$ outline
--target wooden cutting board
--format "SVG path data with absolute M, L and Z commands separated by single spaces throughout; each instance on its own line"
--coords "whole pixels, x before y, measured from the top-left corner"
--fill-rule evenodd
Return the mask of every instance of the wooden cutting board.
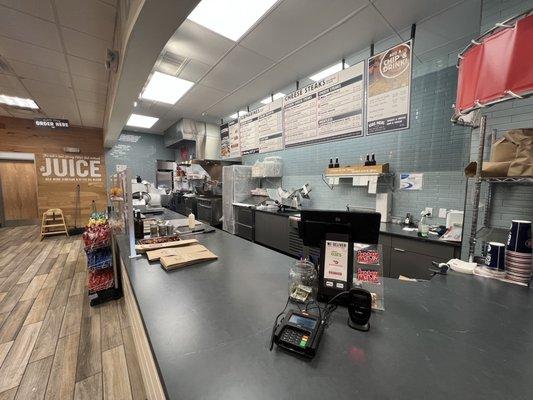
M 218 257 L 204 246 L 199 244 L 179 248 L 177 254 L 168 256 L 164 256 L 159 259 L 163 268 L 168 271 L 191 265 L 205 261 L 217 259 Z
M 186 239 L 188 240 L 170 241 L 172 242 L 157 243 L 138 245 L 135 246 L 137 253 L 146 253 L 144 252 L 160 249 L 174 247 L 185 246 L 199 242 L 195 239 Z

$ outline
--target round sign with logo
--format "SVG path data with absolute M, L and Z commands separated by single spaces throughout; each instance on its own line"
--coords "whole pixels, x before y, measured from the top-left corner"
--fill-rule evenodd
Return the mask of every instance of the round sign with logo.
M 382 58 L 380 64 L 380 74 L 386 78 L 392 79 L 397 77 L 407 70 L 410 65 L 410 47 L 407 43 L 403 43 L 390 49 Z

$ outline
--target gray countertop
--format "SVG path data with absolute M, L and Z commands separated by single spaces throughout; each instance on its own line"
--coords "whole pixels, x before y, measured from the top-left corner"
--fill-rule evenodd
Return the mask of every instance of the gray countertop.
M 385 234 L 409 238 L 439 244 L 457 247 L 461 247 L 461 243 L 457 242 L 451 242 L 447 241 L 439 240 L 438 236 L 430 234 L 427 238 L 423 238 L 419 237 L 417 231 L 405 231 L 401 225 L 392 223 L 381 223 L 380 228 L 380 233 Z M 299 214 L 299 211 L 286 211 L 282 212 L 275 210 L 262 210 L 256 209 L 257 212 L 261 212 L 288 217 Z
M 477 277 L 456 275 L 438 276 L 427 282 L 406 282 L 385 278 L 385 312 L 372 313 L 370 332 L 355 331 L 346 326 L 347 312 L 342 306 L 333 314 L 330 326 L 325 333 L 317 355 L 312 361 L 304 361 L 279 350 L 267 351 L 273 320 L 286 302 L 288 269 L 293 259 L 220 230 L 197 236 L 198 240 L 219 256 L 217 260 L 166 273 L 158 263 L 149 263 L 145 257 L 129 260 L 128 240 L 122 235 L 116 238 L 167 393 L 171 399 L 451 399 L 527 399 L 533 391 L 533 365 L 531 358 L 533 347 L 533 300 L 531 289 Z M 178 214 L 168 211 L 166 218 L 180 218 Z

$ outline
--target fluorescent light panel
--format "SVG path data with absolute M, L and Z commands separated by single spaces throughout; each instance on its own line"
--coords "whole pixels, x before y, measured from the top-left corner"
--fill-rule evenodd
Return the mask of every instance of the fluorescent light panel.
M 142 99 L 152 100 L 169 104 L 175 104 L 195 83 L 156 71 L 154 72 L 141 96 Z
M 342 62 L 341 62 L 325 69 L 309 77 L 312 80 L 316 82 L 321 80 L 333 74 L 342 70 Z M 345 68 L 349 67 L 349 65 L 345 63 Z
M 285 96 L 285 94 L 280 92 L 277 93 L 273 95 L 273 100 L 276 100 Z M 261 101 L 262 104 L 268 104 L 272 102 L 271 96 L 268 96 L 268 97 L 262 100 Z
M 159 119 L 160 118 L 153 117 L 137 114 L 131 114 L 131 115 L 126 124 L 127 126 L 145 128 L 151 128 Z
M 13 97 L 15 96 L 0 95 L 0 103 L 5 104 L 11 106 L 30 109 L 39 109 L 39 107 L 34 100 L 27 98 Z
M 278 0 L 202 0 L 191 13 L 187 18 L 217 33 L 234 41 L 238 41 L 247 30 Z

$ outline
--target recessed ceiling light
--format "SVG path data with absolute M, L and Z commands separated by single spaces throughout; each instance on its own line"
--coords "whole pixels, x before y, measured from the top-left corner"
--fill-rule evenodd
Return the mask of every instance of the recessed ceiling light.
M 309 77 L 312 80 L 316 82 L 321 80 L 333 74 L 342 70 L 342 63 L 338 63 L 319 72 Z M 345 63 L 345 68 L 349 67 L 349 65 Z
M 279 92 L 273 95 L 273 100 L 276 100 L 285 96 L 285 94 L 281 92 Z M 272 101 L 271 96 L 268 97 L 262 100 L 261 101 L 262 104 L 268 104 Z
M 241 36 L 278 0 L 202 0 L 191 13 L 187 18 L 213 31 L 234 41 L 240 40 Z
M 0 103 L 15 107 L 33 109 L 39 109 L 39 107 L 34 100 L 27 98 L 13 97 L 15 96 L 0 95 Z
M 128 126 L 144 128 L 150 128 L 160 119 L 158 118 L 136 114 L 131 114 L 131 115 L 126 124 Z
M 157 101 L 169 104 L 175 104 L 195 83 L 169 75 L 164 74 L 157 71 L 154 72 L 140 98 Z

